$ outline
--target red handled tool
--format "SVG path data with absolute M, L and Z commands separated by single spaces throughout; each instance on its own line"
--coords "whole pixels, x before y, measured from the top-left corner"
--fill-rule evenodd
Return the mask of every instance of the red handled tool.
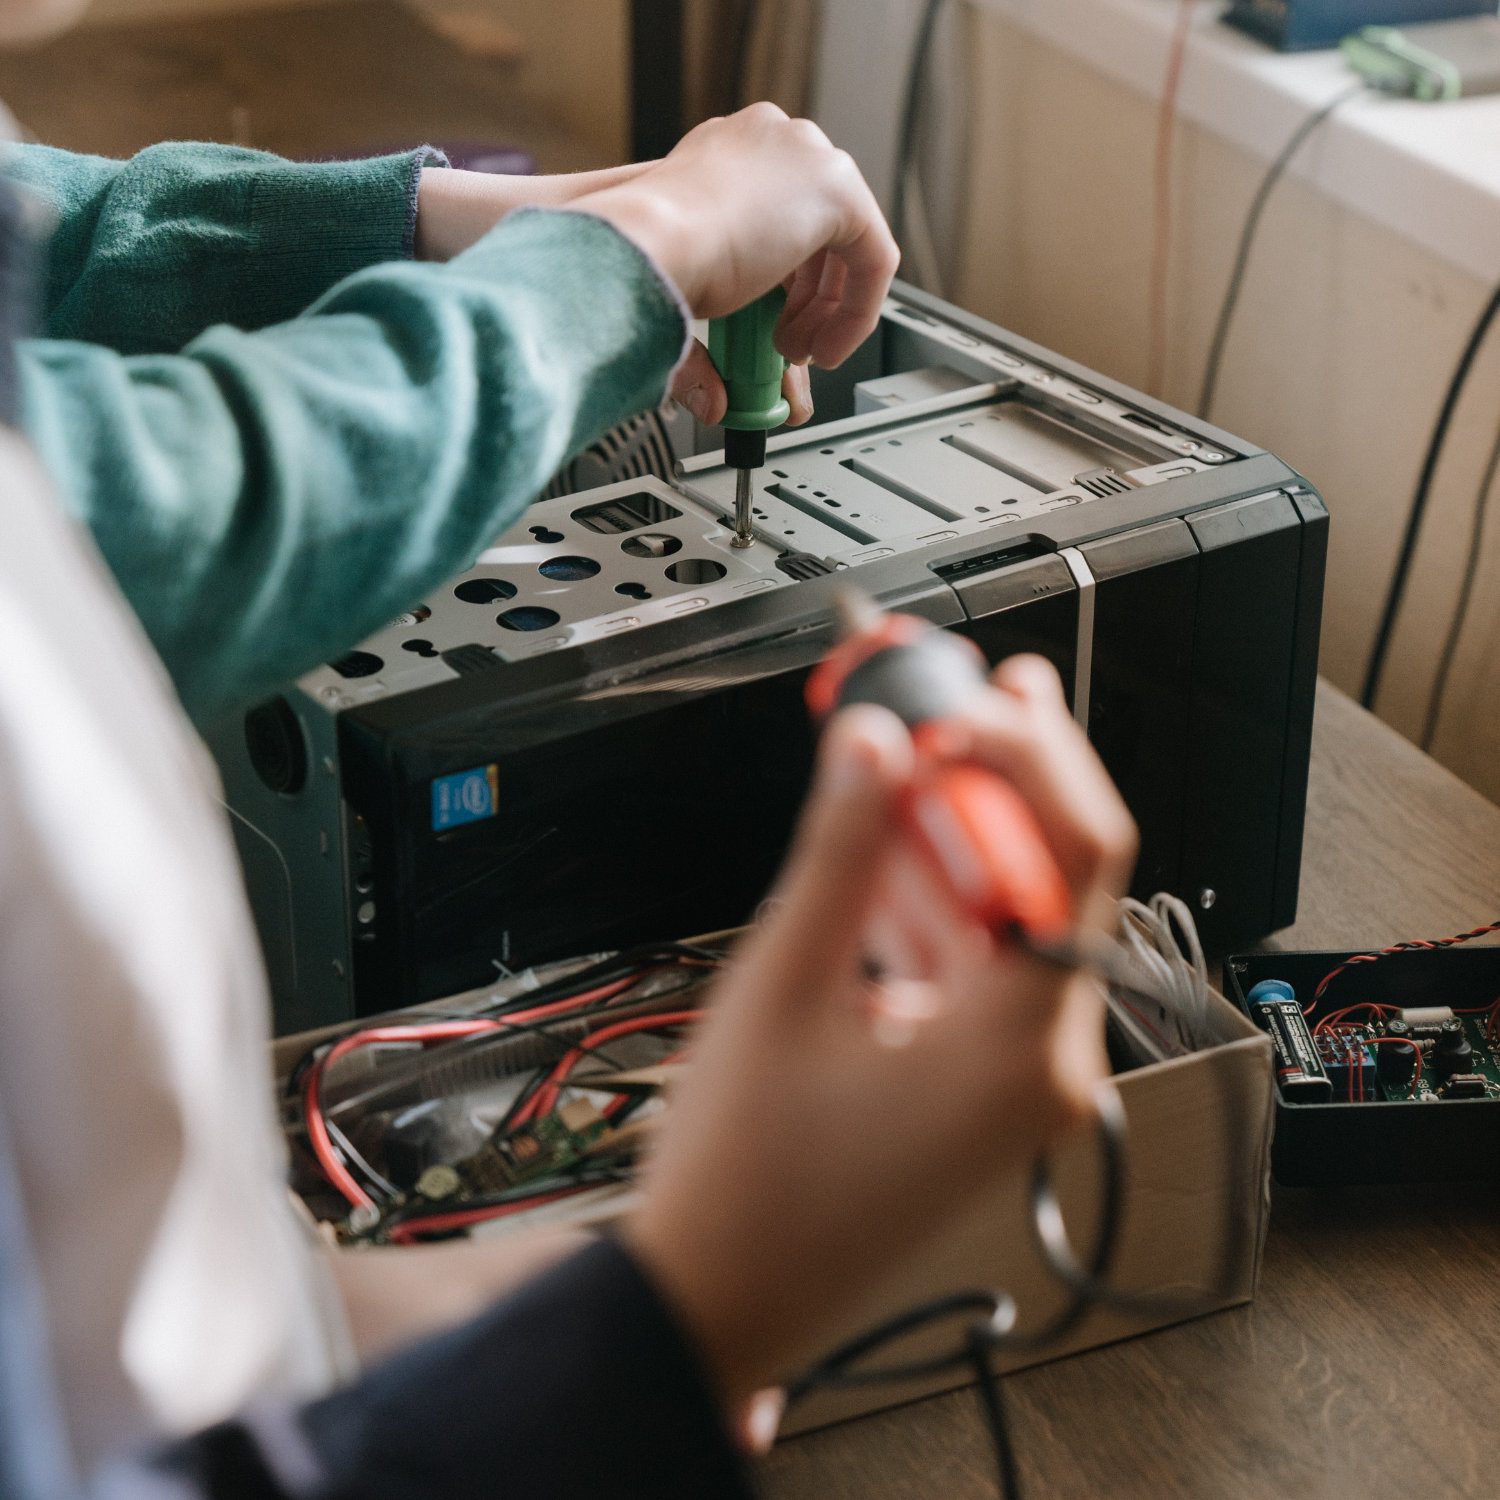
M 912 837 L 957 901 L 999 936 L 1016 933 L 1048 943 L 1062 939 L 1072 929 L 1071 895 L 1029 805 L 1004 778 L 982 767 L 945 760 L 939 753 L 942 724 L 960 713 L 986 685 L 985 660 L 975 644 L 914 616 L 883 613 L 860 595 L 841 597 L 840 612 L 846 626 L 843 639 L 807 680 L 806 702 L 819 723 L 843 706 L 872 702 L 893 711 L 911 730 L 918 755 L 918 772 L 906 811 Z

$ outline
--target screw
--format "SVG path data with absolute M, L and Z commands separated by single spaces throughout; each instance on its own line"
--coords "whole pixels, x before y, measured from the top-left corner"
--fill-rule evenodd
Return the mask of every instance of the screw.
M 1198 899 L 1200 908 L 1205 911 L 1212 910 L 1217 902 L 1217 893 L 1213 888 L 1205 887 L 1200 891 Z

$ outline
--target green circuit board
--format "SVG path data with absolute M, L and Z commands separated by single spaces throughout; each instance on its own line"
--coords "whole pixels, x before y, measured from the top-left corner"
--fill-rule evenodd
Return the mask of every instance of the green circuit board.
M 1334 1086 L 1333 1102 L 1383 1102 L 1442 1103 L 1450 1100 L 1431 1061 L 1433 1044 L 1429 1039 L 1417 1038 L 1423 1049 L 1423 1067 L 1413 1082 L 1399 1082 L 1392 1078 L 1390 1066 L 1378 1063 L 1381 1052 L 1399 1050 L 1389 1042 L 1378 1040 L 1386 1035 L 1384 1019 L 1373 1024 L 1346 1024 L 1340 1028 L 1341 1041 L 1331 1046 L 1326 1034 L 1313 1030 L 1319 1051 Z M 1476 1093 L 1471 1097 L 1500 1098 L 1500 1043 L 1493 1039 L 1489 1013 L 1456 1015 L 1472 1050 L 1472 1059 L 1464 1070 L 1464 1078 L 1483 1080 L 1483 1096 Z

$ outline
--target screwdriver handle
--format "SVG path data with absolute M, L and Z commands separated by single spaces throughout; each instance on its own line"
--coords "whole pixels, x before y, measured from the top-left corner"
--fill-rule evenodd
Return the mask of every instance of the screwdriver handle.
M 781 426 L 790 416 L 790 407 L 781 394 L 786 362 L 774 345 L 774 332 L 785 303 L 786 292 L 778 286 L 734 314 L 711 321 L 709 332 L 709 353 L 727 388 L 728 410 L 722 424 L 729 431 L 767 432 Z
M 944 763 L 925 754 L 919 730 L 917 775 L 904 810 L 908 830 L 932 868 L 962 908 L 1000 937 L 1019 927 L 1029 938 L 1059 940 L 1071 929 L 1073 913 L 1070 893 L 1031 808 L 1008 781 L 975 765 Z
M 958 715 L 986 686 L 984 659 L 972 642 L 909 615 L 880 613 L 866 604 L 851 630 L 809 677 L 804 695 L 816 722 L 852 703 L 874 703 L 893 711 L 910 729 L 917 754 L 917 771 L 903 810 L 906 827 L 918 850 L 961 907 L 1002 938 L 1018 929 L 1031 940 L 1060 940 L 1070 931 L 1074 914 L 1071 894 L 1032 808 L 1008 781 L 986 767 L 950 760 L 943 754 L 943 722 Z

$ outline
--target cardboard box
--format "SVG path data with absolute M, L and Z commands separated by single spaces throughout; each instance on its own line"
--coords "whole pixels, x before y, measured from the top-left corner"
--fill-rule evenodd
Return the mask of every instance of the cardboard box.
M 1112 1281 L 1119 1288 L 1201 1303 L 1205 1310 L 1242 1305 L 1254 1296 L 1267 1226 L 1273 1090 L 1268 1037 L 1218 994 L 1211 996 L 1208 1045 L 1189 1055 L 1124 1071 L 1116 1079 L 1129 1124 L 1124 1209 Z M 1032 1242 L 1025 1181 L 1010 1179 L 985 1192 L 957 1227 L 886 1281 L 851 1320 L 848 1335 L 931 1297 L 962 1290 L 1006 1290 L 1018 1304 L 1020 1329 L 1038 1327 L 1064 1304 L 1065 1292 L 1041 1262 Z M 969 1383 L 961 1369 L 923 1381 L 817 1394 L 791 1412 L 784 1431 L 802 1431 Z M 1097 1227 L 1099 1160 L 1093 1135 L 1085 1130 L 1056 1153 L 1054 1171 L 1073 1243 L 1086 1256 Z M 1181 1320 L 1180 1316 L 1145 1316 L 1094 1308 L 1055 1346 L 999 1357 L 997 1368 L 1015 1369 L 1093 1348 Z M 498 1221 L 488 1232 L 515 1233 L 539 1224 L 604 1225 L 628 1211 L 634 1191 L 626 1185 L 571 1203 L 564 1201 Z M 280 1079 L 313 1044 L 355 1028 L 343 1027 L 279 1039 L 273 1057 Z M 930 1330 L 883 1354 L 892 1361 L 954 1348 L 952 1328 Z

